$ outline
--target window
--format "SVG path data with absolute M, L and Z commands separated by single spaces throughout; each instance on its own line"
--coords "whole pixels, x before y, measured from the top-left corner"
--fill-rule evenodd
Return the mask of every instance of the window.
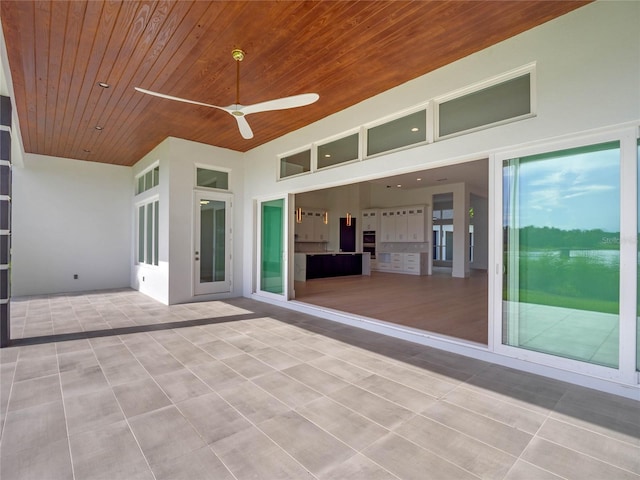
M 532 115 L 531 76 L 531 71 L 523 75 L 459 96 L 443 101 L 436 101 L 437 131 L 435 135 L 439 138 L 483 127 L 491 126 L 527 116 Z
M 620 152 L 619 141 L 507 160 L 503 164 L 503 211 L 505 272 L 503 278 L 503 344 L 617 369 L 619 360 L 620 199 Z
M 213 188 L 217 189 L 228 190 L 229 186 L 228 172 L 204 168 L 196 167 L 196 186 L 199 187 Z
M 318 153 L 317 168 L 320 169 L 359 159 L 359 133 L 355 134 L 318 146 Z
M 158 251 L 159 249 L 159 201 L 155 200 L 138 206 L 137 210 L 138 224 L 137 232 L 138 236 L 137 242 L 138 248 L 137 260 L 139 264 L 158 265 L 159 259 Z
M 156 166 L 142 173 L 136 177 L 136 195 L 137 195 L 159 185 L 159 166 Z
M 285 156 L 280 158 L 280 178 L 284 178 L 295 175 L 311 171 L 311 150 L 309 149 L 291 155 Z
M 426 141 L 426 110 L 421 110 L 374 127 L 367 129 L 367 156 L 369 156 Z

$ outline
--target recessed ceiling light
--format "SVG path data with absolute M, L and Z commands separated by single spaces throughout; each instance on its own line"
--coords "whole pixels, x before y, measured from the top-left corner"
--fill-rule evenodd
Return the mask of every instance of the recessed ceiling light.
M 83 149 L 83 152 L 86 153 L 91 153 L 91 150 L 87 149 Z
M 98 126 L 93 127 L 96 128 L 94 129 L 99 131 L 103 130 L 103 127 L 98 125 Z
M 331 154 L 325 154 L 325 156 L 324 154 L 325 158 L 330 158 L 331 156 Z
M 422 181 L 422 178 L 418 178 L 415 180 L 419 181 Z
M 415 132 L 419 131 L 419 128 L 418 127 L 414 127 L 410 130 L 413 132 Z
M 110 85 L 108 83 L 104 82 L 98 82 L 97 85 L 101 87 L 106 89 L 110 88 Z
M 397 187 L 400 188 L 403 186 L 401 184 L 397 184 Z

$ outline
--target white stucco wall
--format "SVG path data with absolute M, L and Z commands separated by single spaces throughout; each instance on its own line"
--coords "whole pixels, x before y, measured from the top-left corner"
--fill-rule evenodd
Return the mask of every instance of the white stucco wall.
M 250 151 L 245 156 L 245 191 L 250 193 L 245 204 L 244 295 L 250 295 L 255 266 L 253 260 L 253 207 L 255 199 L 265 196 L 301 192 L 334 186 L 462 161 L 486 158 L 493 152 L 530 143 L 543 143 L 557 137 L 638 121 L 640 117 L 640 46 L 637 27 L 640 22 L 640 2 L 614 2 L 590 4 L 538 27 L 409 82 Z M 301 148 L 404 110 L 459 89 L 497 76 L 532 62 L 536 62 L 537 117 L 456 137 L 430 144 L 303 176 L 277 181 L 277 155 Z
M 168 141 L 169 171 L 169 261 L 170 265 L 169 288 L 169 303 L 173 304 L 197 300 L 201 301 L 242 295 L 242 267 L 243 227 L 244 219 L 242 215 L 244 202 L 243 177 L 244 173 L 242 153 L 198 143 L 169 137 Z M 194 217 L 195 213 L 194 200 L 196 164 L 201 166 L 218 167 L 229 171 L 229 192 L 233 194 L 232 289 L 227 293 L 193 296 L 194 276 Z
M 12 297 L 18 296 L 128 287 L 130 274 L 131 216 L 131 168 L 38 155 L 26 154 L 23 167 L 13 167 L 12 218 Z M 79 275 L 74 281 L 73 274 Z

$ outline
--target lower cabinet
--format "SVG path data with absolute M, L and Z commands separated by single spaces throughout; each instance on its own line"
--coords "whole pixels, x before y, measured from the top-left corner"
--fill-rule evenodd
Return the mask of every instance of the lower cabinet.
M 377 271 L 383 271 L 397 273 L 417 275 L 428 275 L 428 253 L 379 253 L 378 256 Z
M 311 279 L 362 274 L 362 254 L 338 254 L 334 255 L 328 254 L 321 254 L 319 255 L 307 255 L 306 259 L 307 263 L 306 268 L 306 278 Z

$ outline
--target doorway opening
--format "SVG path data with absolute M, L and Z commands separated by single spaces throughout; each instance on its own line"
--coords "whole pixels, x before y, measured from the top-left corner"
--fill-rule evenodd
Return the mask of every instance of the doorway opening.
M 296 262 L 304 262 L 306 256 L 340 253 L 340 228 L 346 212 L 352 212 L 352 220 L 357 224 L 355 253 L 367 253 L 371 260 L 370 275 L 363 268 L 363 274 L 307 279 L 296 276 L 294 292 L 297 301 L 470 342 L 486 345 L 488 341 L 488 159 L 475 161 L 294 195 L 295 207 L 326 212 L 329 219 L 326 241 L 301 241 L 301 236 L 295 236 Z M 415 241 L 408 236 L 400 240 L 381 234 L 382 212 L 398 207 L 398 211 L 420 211 L 410 206 L 425 207 L 423 230 L 424 236 Z M 404 268 L 397 267 L 397 263 L 388 268 L 384 262 L 403 257 Z M 409 261 L 424 262 L 424 266 L 411 267 Z

